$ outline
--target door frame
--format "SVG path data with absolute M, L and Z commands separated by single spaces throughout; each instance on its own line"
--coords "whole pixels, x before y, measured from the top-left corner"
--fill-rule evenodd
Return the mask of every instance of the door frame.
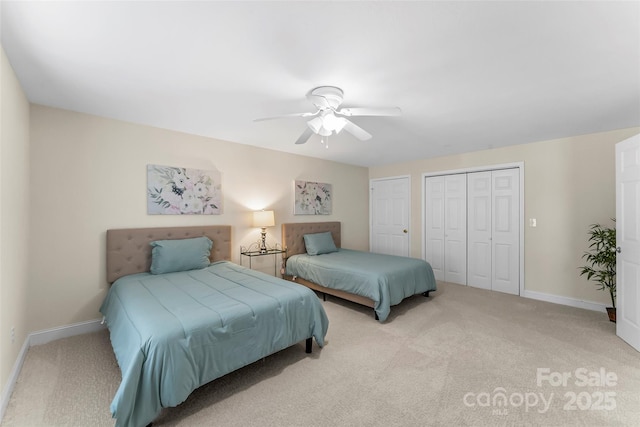
M 409 230 L 407 243 L 409 256 L 411 256 L 411 216 L 411 208 L 412 194 L 411 175 L 397 175 L 399 176 L 394 176 L 379 178 L 374 178 L 369 180 L 369 251 L 372 251 L 373 228 L 373 199 L 371 196 L 373 189 L 373 183 L 376 182 L 393 180 L 398 179 L 407 179 L 408 193 L 409 196 L 407 201 L 408 223 Z
M 525 228 L 524 193 L 524 188 L 525 166 L 523 161 L 520 162 L 506 163 L 465 168 L 450 170 L 445 170 L 434 172 L 422 173 L 421 178 L 421 238 L 422 242 L 421 247 L 422 253 L 420 258 L 425 259 L 426 255 L 426 246 L 427 242 L 425 238 L 426 234 L 425 224 L 426 224 L 425 196 L 426 190 L 425 183 L 426 178 L 435 176 L 497 170 L 504 169 L 512 169 L 517 168 L 519 171 L 519 213 L 520 224 L 519 231 L 519 295 L 524 297 L 525 287 L 524 254 L 524 232 Z

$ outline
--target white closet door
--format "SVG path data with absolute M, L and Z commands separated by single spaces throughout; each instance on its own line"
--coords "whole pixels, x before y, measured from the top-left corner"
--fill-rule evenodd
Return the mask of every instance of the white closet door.
M 426 260 L 431 264 L 436 280 L 445 280 L 444 265 L 444 236 L 445 232 L 444 213 L 444 176 L 431 177 L 426 179 L 425 187 L 426 243 Z
M 484 288 L 518 295 L 520 290 L 520 196 L 520 168 L 512 168 L 427 177 L 425 181 L 426 251 L 426 260 L 431 263 L 437 280 Z
M 467 207 L 466 174 L 457 174 L 444 176 L 445 196 L 445 218 L 444 223 L 445 227 L 444 240 L 444 266 L 445 270 L 444 281 L 455 283 L 466 285 L 467 281 L 467 228 L 466 223 Z
M 491 171 L 467 173 L 468 203 L 468 262 L 467 285 L 487 289 L 492 289 L 492 175 Z
M 519 169 L 506 169 L 492 172 L 493 225 L 492 230 L 492 268 L 493 274 L 492 289 L 499 291 L 519 295 L 519 209 L 520 205 L 519 196 Z

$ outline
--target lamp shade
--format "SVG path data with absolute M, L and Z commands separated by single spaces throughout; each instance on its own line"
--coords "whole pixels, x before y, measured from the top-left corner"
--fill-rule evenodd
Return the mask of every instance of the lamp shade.
M 275 225 L 274 214 L 274 210 L 270 210 L 266 211 L 265 210 L 261 211 L 255 211 L 253 214 L 253 227 L 271 227 Z

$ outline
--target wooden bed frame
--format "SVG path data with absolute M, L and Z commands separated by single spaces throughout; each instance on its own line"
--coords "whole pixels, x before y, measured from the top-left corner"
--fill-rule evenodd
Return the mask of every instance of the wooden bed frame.
M 306 253 L 304 241 L 304 235 L 308 234 L 326 232 L 331 232 L 336 247 L 341 247 L 341 222 L 314 222 L 312 223 L 286 223 L 282 224 L 282 242 L 285 252 L 283 259 L 286 268 L 286 258 L 297 254 Z M 283 278 L 308 287 L 315 291 L 320 292 L 325 300 L 327 294 L 331 295 L 372 308 L 376 307 L 374 301 L 368 298 L 336 289 L 328 288 L 301 278 L 284 274 L 285 268 L 283 271 Z

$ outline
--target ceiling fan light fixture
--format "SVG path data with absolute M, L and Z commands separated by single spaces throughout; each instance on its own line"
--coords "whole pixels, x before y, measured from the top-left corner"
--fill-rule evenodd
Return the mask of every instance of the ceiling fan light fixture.
M 318 116 L 307 122 L 307 125 L 314 133 L 319 134 L 323 126 L 323 118 Z
M 323 136 L 329 136 L 333 133 L 333 129 L 327 127 L 327 124 L 325 120 L 326 116 L 321 117 L 317 117 L 307 122 L 307 126 L 316 134 Z
M 328 137 L 328 136 L 332 135 L 332 131 L 328 129 L 323 126 L 324 127 L 321 127 L 318 133 L 319 135 Z
M 343 129 L 346 123 L 345 119 L 337 117 L 331 112 L 326 114 L 322 117 L 323 125 L 324 128 L 337 134 Z
M 347 120 L 343 118 L 336 118 L 337 120 L 337 125 L 336 125 L 334 130 L 336 134 L 340 133 L 346 125 L 347 124 Z

